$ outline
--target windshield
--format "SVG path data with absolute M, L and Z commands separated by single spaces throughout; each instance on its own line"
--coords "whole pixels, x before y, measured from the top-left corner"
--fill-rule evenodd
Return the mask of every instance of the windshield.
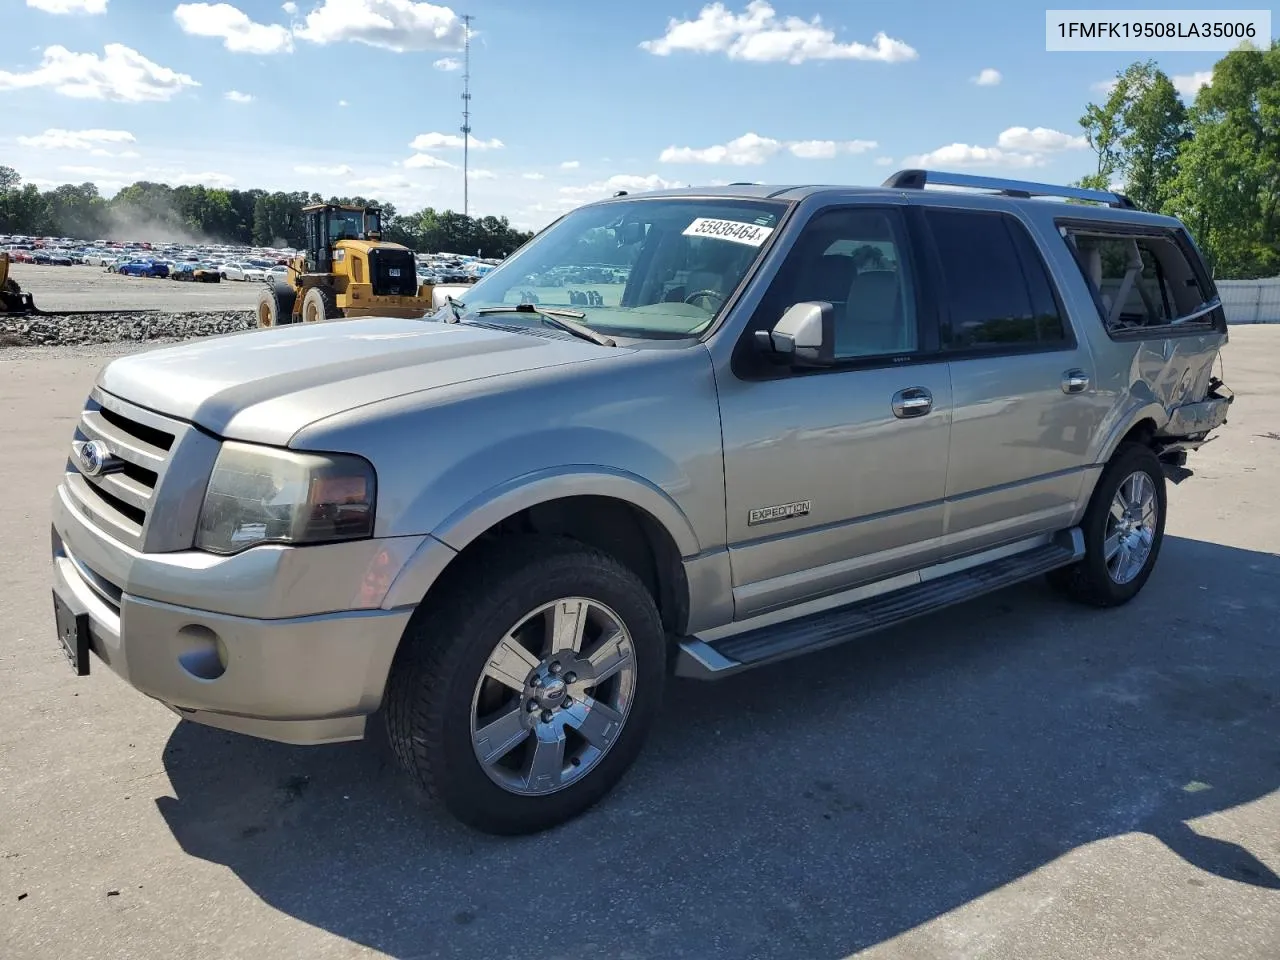
M 550 308 L 568 308 L 583 314 L 581 323 L 604 332 L 639 338 L 695 336 L 710 326 L 757 258 L 787 208 L 785 204 L 747 199 L 627 199 L 582 208 L 567 215 L 474 285 L 461 298 L 466 312 L 525 303 Z
M 353 239 L 360 239 L 363 234 L 363 215 L 362 211 L 340 210 L 333 210 L 330 215 L 329 224 L 330 240 Z

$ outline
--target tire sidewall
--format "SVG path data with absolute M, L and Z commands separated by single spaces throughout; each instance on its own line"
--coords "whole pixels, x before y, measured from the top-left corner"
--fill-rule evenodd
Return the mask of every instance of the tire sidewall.
M 526 567 L 507 580 L 495 603 L 466 619 L 463 630 L 465 645 L 449 676 L 420 679 L 441 684 L 444 695 L 442 742 L 438 745 L 445 773 L 438 786 L 443 800 L 459 819 L 496 832 L 536 830 L 568 819 L 595 803 L 611 789 L 637 756 L 660 706 L 665 676 L 665 639 L 659 615 L 646 589 L 637 578 L 617 568 L 598 566 L 590 555 L 568 553 Z M 527 797 L 509 793 L 489 778 L 475 754 L 471 738 L 471 714 L 475 686 L 488 658 L 503 635 L 540 606 L 573 595 L 603 603 L 617 615 L 631 634 L 636 662 L 636 682 L 633 700 L 621 733 L 602 758 L 581 780 L 550 795 Z
M 1101 478 L 1083 525 L 1086 544 L 1086 562 L 1091 577 L 1106 590 L 1115 604 L 1126 602 L 1140 592 L 1154 569 L 1162 546 L 1167 513 L 1167 491 L 1165 477 L 1159 461 L 1148 447 L 1134 446 L 1124 450 L 1108 465 Z M 1111 504 L 1119 487 L 1133 474 L 1140 471 L 1146 473 L 1154 485 L 1157 508 L 1157 523 L 1151 551 L 1141 571 L 1129 583 L 1117 584 L 1107 569 L 1105 555 L 1106 528 Z

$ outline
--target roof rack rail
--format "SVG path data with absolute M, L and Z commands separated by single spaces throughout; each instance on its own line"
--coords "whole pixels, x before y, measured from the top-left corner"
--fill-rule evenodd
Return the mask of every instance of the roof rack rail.
M 989 190 L 1005 196 L 1020 198 L 1051 197 L 1097 202 L 1113 207 L 1127 209 L 1137 209 L 1127 196 L 1115 192 L 1000 178 L 914 169 L 900 170 L 887 179 L 881 186 L 896 189 L 923 189 L 928 184 Z

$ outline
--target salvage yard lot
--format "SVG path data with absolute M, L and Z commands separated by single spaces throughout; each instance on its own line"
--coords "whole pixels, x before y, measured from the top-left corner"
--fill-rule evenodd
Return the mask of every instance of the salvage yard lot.
M 82 400 L 100 364 L 120 350 L 0 350 L 0 411 L 6 456 L 0 460 L 0 584 L 0 956 L 8 960 L 418 957 L 787 958 L 834 960 L 861 952 L 877 958 L 1274 958 L 1280 938 L 1280 662 L 1280 326 L 1232 328 L 1224 374 L 1238 397 L 1227 426 L 1190 464 L 1196 474 L 1171 490 L 1167 540 L 1147 590 L 1122 610 L 1092 611 L 1069 605 L 1035 582 L 874 638 L 712 685 L 675 681 L 648 749 L 616 793 L 583 818 L 547 835 L 508 841 L 472 834 L 439 812 L 417 808 L 376 742 L 306 749 L 263 743 L 190 725 L 126 687 L 98 664 L 89 679 L 73 678 L 54 641 L 50 602 L 48 504 Z M 135 287 L 192 289 L 163 281 L 127 281 Z
M 100 266 L 47 266 L 27 264 L 12 264 L 12 275 L 25 292 L 32 293 L 37 308 L 52 311 L 120 309 L 199 312 L 255 309 L 261 282 L 226 281 L 214 284 L 126 276 L 108 273 Z

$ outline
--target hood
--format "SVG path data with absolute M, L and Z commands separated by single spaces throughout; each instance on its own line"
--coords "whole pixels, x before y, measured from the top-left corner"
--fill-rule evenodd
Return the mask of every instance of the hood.
M 196 341 L 113 360 L 99 375 L 98 384 L 106 391 L 141 406 L 188 421 L 224 438 L 282 445 L 307 424 L 359 406 L 408 394 L 536 369 L 608 357 L 625 351 L 575 340 L 414 319 L 362 318 L 318 324 L 299 324 Z

